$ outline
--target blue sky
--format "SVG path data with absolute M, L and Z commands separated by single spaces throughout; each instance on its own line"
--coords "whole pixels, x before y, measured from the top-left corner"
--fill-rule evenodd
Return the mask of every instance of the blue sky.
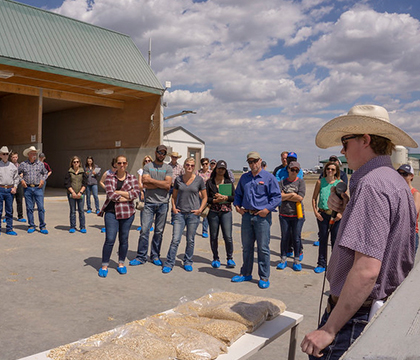
M 282 150 L 296 151 L 303 167 L 313 167 L 319 160 L 339 152 L 339 148 L 320 150 L 314 144 L 315 134 L 325 122 L 348 111 L 354 104 L 371 103 L 387 107 L 392 122 L 405 130 L 420 144 L 420 94 L 419 90 L 420 76 L 420 2 L 413 0 L 306 0 L 296 1 L 274 0 L 219 0 L 203 1 L 181 0 L 98 0 L 94 2 L 83 0 L 28 0 L 20 2 L 54 11 L 64 15 L 130 35 L 143 54 L 147 56 L 149 39 L 152 38 L 152 67 L 162 84 L 170 80 L 173 86 L 165 93 L 165 117 L 188 108 L 198 113 L 166 121 L 167 126 L 183 126 L 206 141 L 206 155 L 212 158 L 225 159 L 230 167 L 238 169 L 245 165 L 246 152 L 259 151 L 271 170 L 278 164 Z

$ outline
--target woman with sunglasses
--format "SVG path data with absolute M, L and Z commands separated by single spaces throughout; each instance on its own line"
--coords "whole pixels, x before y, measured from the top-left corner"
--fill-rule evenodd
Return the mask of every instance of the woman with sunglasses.
M 109 170 L 105 171 L 99 183 L 101 187 L 105 190 L 106 190 L 105 184 L 105 180 L 108 175 L 110 175 L 114 174 L 117 169 L 117 167 L 116 163 L 117 159 L 116 158 L 112 158 L 111 163 L 111 167 Z M 104 226 L 102 229 L 101 227 L 101 233 L 105 233 L 106 229 Z
M 133 222 L 135 214 L 135 209 L 134 200 L 139 197 L 140 190 L 137 178 L 126 171 L 128 164 L 126 156 L 121 155 L 116 158 L 117 171 L 107 176 L 105 181 L 105 185 L 107 198 L 98 216 L 105 216 L 105 221 L 106 235 L 102 253 L 102 266 L 98 273 L 99 277 L 106 277 L 108 273 L 108 267 L 113 247 L 118 233 L 119 236 L 118 263 L 117 272 L 122 275 L 127 273 L 127 269 L 125 265 L 125 261 L 128 249 L 128 239 L 130 228 Z
M 194 249 L 194 239 L 196 231 L 200 221 L 200 215 L 207 204 L 207 194 L 205 185 L 203 180 L 200 176 L 196 175 L 194 170 L 195 166 L 195 162 L 194 158 L 187 158 L 184 163 L 184 174 L 177 177 L 175 181 L 171 202 L 172 202 L 172 210 L 174 214 L 174 221 L 172 239 L 167 256 L 166 260 L 162 269 L 163 274 L 171 272 L 174 265 L 178 247 L 185 227 L 186 227 L 186 247 L 183 262 L 183 269 L 189 272 L 193 270 L 192 266 L 193 260 L 192 260 Z
M 213 256 L 213 260 L 211 264 L 213 268 L 219 268 L 221 264 L 218 253 L 218 242 L 219 228 L 221 228 L 225 245 L 227 260 L 227 268 L 234 268 L 236 264 L 233 260 L 232 220 L 232 203 L 234 200 L 234 196 L 235 188 L 229 176 L 227 169 L 227 163 L 223 160 L 219 160 L 211 174 L 210 178 L 206 184 L 206 188 L 208 196 L 208 203 L 210 206 L 210 210 L 207 217 L 209 223 L 210 233 L 210 243 Z M 227 188 L 229 191 L 221 191 L 222 187 Z
M 144 166 L 148 163 L 153 162 L 153 160 L 151 156 L 150 155 L 146 155 L 143 159 L 142 164 L 142 168 L 140 168 L 137 172 L 138 176 L 138 180 L 140 189 L 140 194 L 139 199 L 142 201 L 144 201 L 144 189 L 142 181 L 143 170 Z M 140 215 L 140 225 L 137 229 L 137 231 L 141 231 L 141 221 L 143 212 L 141 210 Z M 153 227 L 151 227 L 150 231 L 153 231 Z
M 91 195 L 93 195 L 94 200 L 95 204 L 96 214 L 98 214 L 100 210 L 99 204 L 98 191 L 98 180 L 101 174 L 101 169 L 95 164 L 92 156 L 88 156 L 86 159 L 85 168 L 85 172 L 87 176 L 86 200 L 87 208 L 87 213 L 92 213 L 91 200 Z
M 69 169 L 65 176 L 64 183 L 67 190 L 67 195 L 70 208 L 70 228 L 69 233 L 76 233 L 76 206 L 79 214 L 80 233 L 86 233 L 85 223 L 84 204 L 84 197 L 83 195 L 86 189 L 87 183 L 87 177 L 85 171 L 81 165 L 81 161 L 78 156 L 74 156 L 71 160 Z
M 317 220 L 319 232 L 319 243 L 317 267 L 314 270 L 315 273 L 321 273 L 326 270 L 327 262 L 327 258 L 328 240 L 330 223 L 332 212 L 328 207 L 328 199 L 331 192 L 331 188 L 337 185 L 340 181 L 340 169 L 336 162 L 330 161 L 324 166 L 323 175 L 317 182 L 315 186 L 312 198 L 312 207 Z M 341 219 L 341 214 L 338 213 L 330 229 L 331 239 L 331 246 L 334 246 L 338 231 Z
M 288 177 L 280 181 L 279 185 L 282 197 L 282 201 L 279 212 L 279 216 L 281 231 L 281 260 L 277 267 L 278 270 L 284 270 L 287 266 L 287 259 L 288 241 L 291 237 L 293 241 L 294 257 L 293 271 L 302 271 L 302 266 L 300 262 L 301 236 L 302 227 L 305 220 L 303 210 L 303 206 L 302 202 L 305 195 L 306 189 L 305 183 L 303 179 L 297 177 L 300 170 L 300 164 L 296 161 L 291 161 L 287 168 L 288 172 Z M 298 212 L 298 202 L 301 207 L 302 217 Z
M 408 164 L 403 164 L 397 170 L 400 175 L 404 178 L 408 185 L 410 189 L 413 196 L 416 209 L 417 216 L 416 227 L 416 244 L 415 248 L 417 252 L 417 250 L 419 243 L 419 234 L 418 236 L 419 228 L 418 223 L 420 208 L 420 192 L 412 186 L 412 182 L 414 178 L 414 171 L 412 166 Z

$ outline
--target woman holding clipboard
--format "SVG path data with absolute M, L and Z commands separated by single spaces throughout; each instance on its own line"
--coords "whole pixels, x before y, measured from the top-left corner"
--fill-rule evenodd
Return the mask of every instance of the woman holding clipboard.
M 227 169 L 227 163 L 223 160 L 219 160 L 214 169 L 209 180 L 207 181 L 206 186 L 208 197 L 208 203 L 210 207 L 208 218 L 210 233 L 210 244 L 213 255 L 212 268 L 219 268 L 221 264 L 218 253 L 218 241 L 219 227 L 221 227 L 226 250 L 227 260 L 227 268 L 234 268 L 236 264 L 233 260 L 232 218 L 232 203 L 234 200 L 235 187 L 230 178 Z

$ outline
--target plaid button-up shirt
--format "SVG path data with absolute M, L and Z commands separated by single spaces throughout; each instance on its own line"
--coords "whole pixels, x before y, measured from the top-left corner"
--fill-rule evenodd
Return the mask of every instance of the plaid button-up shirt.
M 28 160 L 26 160 L 19 165 L 18 172 L 19 174 L 23 174 L 23 179 L 27 185 L 39 185 L 41 180 L 46 180 L 48 173 L 44 165 L 41 161 L 37 160 L 32 163 Z
M 136 177 L 126 172 L 126 177 L 123 183 L 123 185 L 120 191 L 128 192 L 130 197 L 130 201 L 124 202 L 120 202 L 118 201 L 122 196 L 115 193 L 117 187 L 118 179 L 116 173 L 108 174 L 105 180 L 105 187 L 107 198 L 103 206 L 101 211 L 98 215 L 103 217 L 104 211 L 110 202 L 113 201 L 115 202 L 115 213 L 116 219 L 126 219 L 130 217 L 135 213 L 135 209 L 134 200 L 139 197 L 140 190 L 138 181 Z

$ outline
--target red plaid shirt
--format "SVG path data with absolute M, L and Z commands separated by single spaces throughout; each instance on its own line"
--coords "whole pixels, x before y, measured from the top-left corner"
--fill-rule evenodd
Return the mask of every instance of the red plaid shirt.
M 124 191 L 128 192 L 130 197 L 130 201 L 124 202 L 120 202 L 118 201 L 122 196 L 115 193 L 117 185 L 118 179 L 116 173 L 108 174 L 105 180 L 105 187 L 107 198 L 103 206 L 101 211 L 98 215 L 103 217 L 104 211 L 110 202 L 111 201 L 115 201 L 115 211 L 116 219 L 126 219 L 130 217 L 135 213 L 135 209 L 134 200 L 139 197 L 140 190 L 138 181 L 136 177 L 126 172 L 126 177 L 123 183 L 123 185 L 120 191 Z

